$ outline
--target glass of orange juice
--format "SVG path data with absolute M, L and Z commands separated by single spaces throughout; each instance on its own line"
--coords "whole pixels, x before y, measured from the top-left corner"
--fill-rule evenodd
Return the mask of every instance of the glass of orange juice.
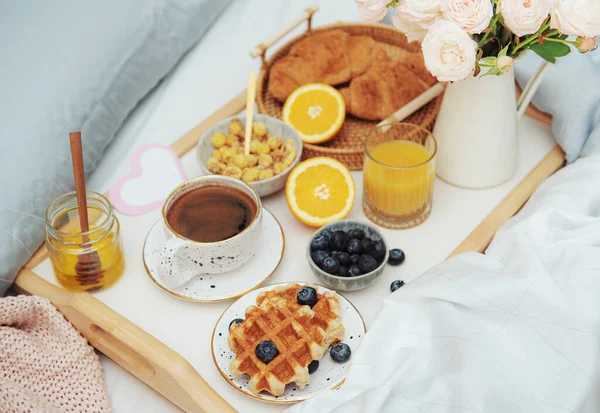
M 416 125 L 405 123 L 391 123 L 377 127 L 368 134 L 365 141 L 363 211 L 370 220 L 381 226 L 394 229 L 405 229 L 419 225 L 427 219 L 431 212 L 437 142 L 429 131 Z

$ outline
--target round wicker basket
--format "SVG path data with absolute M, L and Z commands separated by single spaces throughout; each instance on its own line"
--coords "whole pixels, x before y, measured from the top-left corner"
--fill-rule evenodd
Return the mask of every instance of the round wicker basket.
M 318 156 L 327 156 L 338 160 L 346 165 L 350 170 L 361 170 L 363 166 L 364 140 L 367 134 L 376 126 L 378 122 L 360 119 L 347 115 L 344 125 L 336 137 L 327 143 L 317 145 L 305 143 L 302 158 L 306 159 Z M 420 45 L 416 43 L 409 43 L 404 35 L 392 27 L 380 24 L 350 23 L 341 23 L 322 27 L 311 30 L 313 32 L 337 29 L 342 29 L 353 35 L 368 35 L 374 38 L 393 60 L 398 53 L 397 47 L 413 52 L 420 51 Z M 268 92 L 268 68 L 279 59 L 287 55 L 292 45 L 309 35 L 309 31 L 291 40 L 279 49 L 266 61 L 266 65 L 261 70 L 257 84 L 257 104 L 260 112 L 281 119 L 283 105 Z M 432 129 L 441 104 L 442 96 L 440 96 L 403 121 L 416 124 L 428 130 Z

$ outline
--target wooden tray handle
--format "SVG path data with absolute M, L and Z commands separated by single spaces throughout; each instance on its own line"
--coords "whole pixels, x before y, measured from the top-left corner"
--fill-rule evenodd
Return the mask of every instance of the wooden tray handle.
M 74 327 L 96 348 L 186 412 L 193 413 L 236 413 L 237 411 L 218 395 L 185 359 L 161 342 L 87 293 L 72 293 L 41 279 L 29 269 L 23 268 L 16 281 L 15 288 L 18 292 L 31 294 L 48 298 Z
M 299 25 L 306 20 L 307 22 L 307 32 L 312 31 L 312 17 L 319 9 L 319 5 L 311 5 L 303 11 L 303 12 L 280 31 L 272 35 L 253 49 L 250 53 L 251 58 L 261 57 L 263 68 L 267 68 L 266 59 L 266 53 L 267 49 Z

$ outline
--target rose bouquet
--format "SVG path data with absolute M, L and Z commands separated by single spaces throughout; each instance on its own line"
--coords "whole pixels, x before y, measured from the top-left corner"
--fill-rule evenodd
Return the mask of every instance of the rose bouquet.
M 407 36 L 409 41 L 421 40 L 424 59 L 429 71 L 441 81 L 455 81 L 462 80 L 473 74 L 478 76 L 483 68 L 487 75 L 500 75 L 510 70 L 514 59 L 529 49 L 553 64 L 558 57 L 566 56 L 574 45 L 581 53 L 596 49 L 596 38 L 600 33 L 600 0 L 379 0 L 356 0 L 360 17 L 366 21 L 375 22 L 384 18 L 388 8 L 395 8 L 398 14 L 392 17 L 392 23 Z

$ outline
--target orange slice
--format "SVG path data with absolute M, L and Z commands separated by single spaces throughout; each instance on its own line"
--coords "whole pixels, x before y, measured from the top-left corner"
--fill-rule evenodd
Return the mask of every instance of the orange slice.
M 292 126 L 301 135 L 303 142 L 315 144 L 326 142 L 334 137 L 339 131 L 345 119 L 346 111 L 344 100 L 340 92 L 327 84 L 307 84 L 297 89 L 289 96 L 284 105 L 282 116 L 284 121 Z
M 313 227 L 319 227 L 344 218 L 350 213 L 355 199 L 355 185 L 349 170 L 339 161 L 326 157 L 316 157 L 303 162 L 294 168 L 290 174 L 286 186 L 286 199 L 291 212 L 302 222 Z

